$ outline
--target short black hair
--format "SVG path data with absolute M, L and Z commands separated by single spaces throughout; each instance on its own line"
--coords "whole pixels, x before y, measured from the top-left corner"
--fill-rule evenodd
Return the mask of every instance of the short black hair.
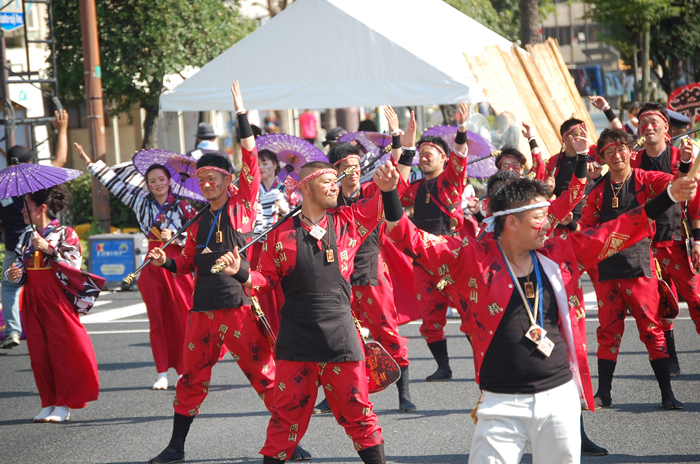
M 431 143 L 436 145 L 442 148 L 448 158 L 451 152 L 450 148 L 448 144 L 445 140 L 438 136 L 428 135 L 423 135 L 417 143 L 417 147 L 420 151 L 420 146 L 425 143 Z
M 666 108 L 658 103 L 654 102 L 648 102 L 643 104 L 637 116 L 638 119 L 641 119 L 643 113 L 653 111 L 661 113 L 665 118 L 668 123 L 669 121 L 669 117 Z
M 351 143 L 343 142 L 345 143 L 338 143 L 333 146 L 328 153 L 329 163 L 333 165 L 350 155 L 355 155 L 360 156 L 360 151 L 359 146 L 355 145 Z
M 550 197 L 551 193 L 550 187 L 538 180 L 532 180 L 524 177 L 515 179 L 505 184 L 493 194 L 489 196 L 489 209 L 492 214 L 497 212 L 519 207 L 530 203 L 534 200 L 539 197 L 546 199 Z M 496 235 L 499 235 L 504 225 L 507 216 L 498 216 L 495 221 L 495 225 Z
M 583 123 L 585 122 L 576 118 L 572 117 L 563 123 L 560 127 L 560 135 L 562 136 L 572 127 Z
M 624 144 L 631 150 L 635 144 L 634 138 L 623 129 L 616 129 L 606 128 L 600 135 L 596 147 L 596 152 L 600 160 L 603 160 L 604 155 L 602 151 L 604 146 L 612 142 L 616 142 Z
M 638 110 L 642 108 L 642 103 L 638 101 L 636 101 L 631 103 L 628 109 L 628 113 L 630 113 L 633 111 Z
M 230 173 L 234 171 L 231 163 L 228 157 L 222 153 L 218 152 L 211 152 L 205 154 L 197 160 L 197 164 L 196 165 L 197 169 L 210 166 L 220 168 L 225 170 Z
M 491 196 L 497 191 L 495 187 L 501 187 L 503 183 L 507 183 L 520 177 L 513 172 L 509 170 L 504 171 L 499 171 L 494 174 L 488 179 L 487 183 L 486 192 L 487 196 Z
M 335 167 L 331 164 L 327 162 L 323 161 L 312 161 L 310 162 L 305 164 L 301 166 L 300 171 L 308 168 L 309 169 L 313 169 L 317 170 L 322 169 L 335 169 Z
M 168 179 L 171 179 L 171 174 L 169 170 L 164 165 L 160 164 L 152 164 L 147 170 L 144 176 L 147 180 L 150 172 L 157 170 L 161 170 L 164 171 Z
M 7 152 L 7 160 L 9 161 L 9 165 L 13 163 L 13 158 L 16 158 L 18 163 L 28 163 L 32 162 L 35 157 L 36 159 L 36 153 L 32 150 L 25 146 L 19 145 L 13 145 Z
M 515 148 L 511 147 L 506 147 L 501 150 L 500 154 L 496 158 L 495 163 L 497 168 L 499 168 L 503 158 L 506 156 L 516 157 L 524 167 L 527 161 L 527 159 L 520 151 Z

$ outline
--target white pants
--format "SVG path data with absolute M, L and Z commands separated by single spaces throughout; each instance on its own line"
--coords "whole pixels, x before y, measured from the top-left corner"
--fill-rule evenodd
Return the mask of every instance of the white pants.
M 483 391 L 477 414 L 478 419 L 469 456 L 469 464 L 516 464 L 520 462 L 528 441 L 531 446 L 534 464 L 580 464 L 581 449 L 580 422 L 581 407 L 577 388 L 573 380 L 563 385 L 538 394 L 500 394 Z

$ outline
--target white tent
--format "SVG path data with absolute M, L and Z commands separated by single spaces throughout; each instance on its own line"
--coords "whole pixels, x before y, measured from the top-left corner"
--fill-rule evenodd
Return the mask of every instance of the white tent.
M 162 111 L 233 111 L 230 88 L 234 80 L 239 79 L 247 108 L 261 110 L 297 108 L 337 108 L 385 105 L 401 106 L 456 103 L 462 100 L 477 102 L 485 98 L 463 55 L 478 55 L 486 46 L 497 45 L 508 51 L 513 46 L 510 42 L 440 0 L 297 0 L 288 8 L 249 36 L 207 64 L 197 73 L 160 97 Z

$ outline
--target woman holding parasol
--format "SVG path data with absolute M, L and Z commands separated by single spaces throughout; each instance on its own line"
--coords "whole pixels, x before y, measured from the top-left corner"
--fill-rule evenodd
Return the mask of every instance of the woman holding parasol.
M 192 305 L 193 280 L 191 275 L 174 276 L 166 270 L 153 266 L 146 266 L 141 272 L 139 286 L 146 307 L 149 320 L 151 347 L 156 366 L 157 379 L 152 388 L 156 390 L 166 390 L 168 386 L 168 368 L 174 368 L 178 375 L 182 375 L 182 352 L 187 314 Z M 116 196 L 135 212 L 141 229 L 149 240 L 149 250 L 155 247 L 159 247 L 172 236 L 172 232 L 177 230 L 197 212 L 189 204 L 175 197 L 171 188 L 172 172 L 163 164 L 152 164 L 145 171 L 147 191 L 125 178 L 128 174 L 125 170 L 117 172 L 101 161 L 93 163 L 80 146 L 76 142 L 75 147 L 91 173 Z M 181 254 L 187 236 L 184 234 L 165 250 L 166 254 L 173 257 Z
M 94 303 L 104 282 L 80 271 L 82 260 L 80 239 L 72 228 L 60 225 L 55 215 L 65 207 L 66 194 L 62 187 L 55 186 L 25 195 L 25 205 L 22 212 L 25 222 L 34 226 L 22 234 L 15 250 L 17 259 L 5 275 L 6 280 L 25 286 L 21 296 L 21 306 L 24 312 L 27 341 L 32 368 L 42 404 L 42 411 L 34 418 L 34 422 L 61 422 L 69 420 L 72 408 L 84 408 L 87 402 L 97 400 L 99 392 L 98 370 L 94 350 L 89 336 L 80 321 L 78 312 L 86 312 Z

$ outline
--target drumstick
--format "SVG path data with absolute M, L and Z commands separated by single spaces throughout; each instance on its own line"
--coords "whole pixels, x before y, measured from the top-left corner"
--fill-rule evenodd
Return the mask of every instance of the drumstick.
M 695 178 L 695 177 L 700 169 L 700 156 L 698 156 L 695 160 L 689 172 L 688 173 L 687 177 L 692 178 L 690 179 Z

